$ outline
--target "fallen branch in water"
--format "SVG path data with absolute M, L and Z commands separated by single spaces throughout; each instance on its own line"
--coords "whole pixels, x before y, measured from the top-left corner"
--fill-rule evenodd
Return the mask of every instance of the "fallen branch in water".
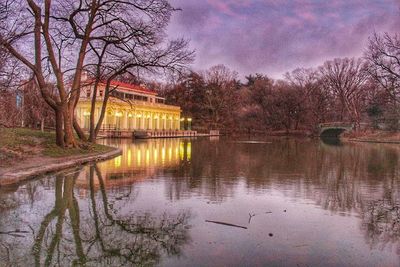
M 218 224 L 229 226 L 240 228 L 245 229 L 247 229 L 247 227 L 242 226 L 229 223 L 222 222 L 209 220 L 204 220 L 207 222 Z
M 16 229 L 18 230 L 13 231 L 9 231 L 5 232 L 4 231 L 0 231 L 0 236 L 1 234 L 5 235 L 8 235 L 16 237 L 23 237 L 25 236 L 19 234 L 28 233 L 28 231 L 23 231 Z

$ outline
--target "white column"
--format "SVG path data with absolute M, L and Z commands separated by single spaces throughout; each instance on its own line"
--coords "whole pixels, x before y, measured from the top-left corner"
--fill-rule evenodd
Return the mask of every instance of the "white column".
M 123 130 L 127 129 L 127 113 L 124 109 L 121 119 L 121 127 L 119 127 Z

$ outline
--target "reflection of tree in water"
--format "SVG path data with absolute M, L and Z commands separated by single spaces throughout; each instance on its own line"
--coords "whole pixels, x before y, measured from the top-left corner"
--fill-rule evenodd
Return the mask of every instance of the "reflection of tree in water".
M 55 203 L 53 208 L 43 219 L 40 225 L 34 234 L 34 244 L 32 250 L 35 266 L 51 266 L 55 265 L 62 266 L 68 265 L 111 266 L 153 265 L 159 262 L 163 254 L 170 255 L 180 255 L 182 247 L 190 240 L 188 222 L 191 216 L 187 210 L 174 215 L 165 213 L 159 216 L 153 216 L 149 213 L 130 211 L 126 215 L 117 208 L 122 198 L 131 199 L 129 195 L 130 189 L 121 196 L 115 197 L 114 201 L 109 199 L 102 176 L 95 164 L 89 168 L 90 175 L 89 198 L 87 205 L 88 211 L 79 207 L 74 191 L 75 181 L 79 173 L 68 175 L 58 175 L 55 180 Z M 100 189 L 97 193 L 94 184 L 94 179 L 98 179 Z
M 400 254 L 400 246 L 399 242 L 400 234 L 400 209 L 399 202 L 393 202 L 389 200 L 377 200 L 369 202 L 362 214 L 362 222 L 361 226 L 363 230 L 365 230 L 367 243 L 368 242 L 372 248 L 377 247 L 381 249 L 389 245 L 395 245 L 397 253 Z
M 189 166 L 182 163 L 177 172 L 171 174 L 173 179 L 169 180 L 167 195 L 171 198 L 179 199 L 181 195 L 185 196 L 199 192 L 211 200 L 224 201 L 227 196 L 234 194 L 240 180 L 246 183 L 247 190 L 263 194 L 275 188 L 285 195 L 294 199 L 310 199 L 320 206 L 329 211 L 343 215 L 355 212 L 362 215 L 363 221 L 362 229 L 366 232 L 367 242 L 381 246 L 391 242 L 399 242 L 396 218 L 391 209 L 391 216 L 380 218 L 382 213 L 387 215 L 387 201 L 382 211 L 382 204 L 375 207 L 374 213 L 370 214 L 371 205 L 376 205 L 378 199 L 400 199 L 399 150 L 390 146 L 367 144 L 348 144 L 338 147 L 316 142 L 311 142 L 304 139 L 278 139 L 269 144 L 245 144 L 229 142 L 216 142 L 210 149 L 201 141 L 193 144 L 193 155 Z M 373 218 L 373 220 L 365 222 L 366 218 Z M 367 222 L 369 226 L 365 227 Z
M 16 209 L 18 207 L 23 204 L 29 203 L 32 205 L 34 202 L 34 198 L 38 198 L 38 194 L 37 189 L 39 185 L 44 186 L 46 181 L 39 180 L 35 182 L 28 183 L 24 186 L 25 190 L 22 192 L 18 190 L 18 186 L 13 186 L 4 188 L 0 188 L 0 212 L 8 210 Z
M 167 198 L 174 199 L 186 198 L 192 195 L 201 195 L 213 201 L 225 201 L 228 197 L 238 193 L 238 183 L 244 183 L 247 192 L 251 194 L 267 194 L 271 189 L 297 201 L 312 200 L 315 204 L 334 213 L 346 216 L 353 212 L 361 217 L 360 228 L 364 231 L 367 242 L 377 248 L 383 248 L 389 245 L 399 246 L 398 208 L 400 197 L 399 150 L 393 146 L 352 144 L 337 147 L 301 139 L 280 139 L 268 144 L 248 144 L 229 142 L 212 142 L 198 140 L 192 143 L 193 152 L 190 159 L 184 156 L 178 166 L 165 168 L 163 174 L 169 179 L 164 179 Z M 95 166 L 90 169 L 89 203 L 82 202 L 80 215 L 74 199 L 74 177 L 60 177 L 55 180 L 56 196 L 56 215 L 47 226 L 40 242 L 36 241 L 35 254 L 43 265 L 48 257 L 53 263 L 60 258 L 62 263 L 69 262 L 93 264 L 105 264 L 109 261 L 116 264 L 133 263 L 153 264 L 158 262 L 163 254 L 179 254 L 181 247 L 190 239 L 185 229 L 189 215 L 184 212 L 174 216 L 166 215 L 155 217 L 145 213 L 124 214 L 124 207 L 131 207 L 134 203 L 124 203 L 134 198 L 129 190 L 133 186 L 119 187 L 115 191 L 106 190 L 102 177 Z M 65 217 L 60 226 L 59 237 L 56 236 L 59 216 Z M 46 216 L 42 223 L 46 224 Z M 35 236 L 41 236 L 36 231 Z

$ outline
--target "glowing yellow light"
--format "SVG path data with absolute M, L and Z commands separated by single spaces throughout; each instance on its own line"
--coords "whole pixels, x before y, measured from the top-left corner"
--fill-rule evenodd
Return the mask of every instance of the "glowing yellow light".
M 84 111 L 83 114 L 85 116 L 90 116 L 91 113 L 87 111 Z
M 150 159 L 150 152 L 147 148 L 146 153 L 146 165 L 149 165 Z
M 171 121 L 173 117 L 171 116 L 169 116 L 169 118 Z
M 122 117 L 122 112 L 116 112 L 115 115 L 117 117 Z
M 137 165 L 140 166 L 141 164 L 141 150 L 138 150 L 137 153 Z
M 157 115 L 156 114 L 154 118 L 157 119 L 160 117 Z
M 131 165 L 132 152 L 131 149 L 128 149 L 127 156 L 127 162 L 128 166 L 132 166 Z
M 131 112 L 130 114 L 129 112 L 128 117 L 131 118 L 132 116 Z
M 180 121 L 184 121 L 185 119 L 186 118 L 181 118 Z
M 163 164 L 165 161 L 165 153 L 166 155 L 165 151 L 165 147 L 162 147 L 161 154 L 161 160 Z
M 137 114 L 136 117 L 141 118 L 143 116 L 141 114 Z
M 187 145 L 187 160 L 190 161 L 191 159 L 191 142 L 188 142 Z
M 147 114 L 147 118 L 150 118 L 152 116 L 148 115 Z
M 154 161 L 157 165 L 158 159 L 158 150 L 156 149 L 154 149 Z
M 179 146 L 180 154 L 180 159 L 183 160 L 184 160 L 184 143 L 182 142 L 180 142 L 180 148 Z
M 114 161 L 114 166 L 117 168 L 121 166 L 121 156 L 119 156 L 115 158 Z
M 192 120 L 192 118 L 187 118 L 187 121 L 191 122 Z

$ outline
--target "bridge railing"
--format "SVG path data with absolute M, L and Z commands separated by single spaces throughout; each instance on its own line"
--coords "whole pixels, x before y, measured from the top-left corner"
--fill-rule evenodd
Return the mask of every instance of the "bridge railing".
M 353 127 L 354 125 L 353 123 L 345 122 L 328 122 L 326 123 L 322 123 L 318 124 L 319 128 L 332 127 Z

